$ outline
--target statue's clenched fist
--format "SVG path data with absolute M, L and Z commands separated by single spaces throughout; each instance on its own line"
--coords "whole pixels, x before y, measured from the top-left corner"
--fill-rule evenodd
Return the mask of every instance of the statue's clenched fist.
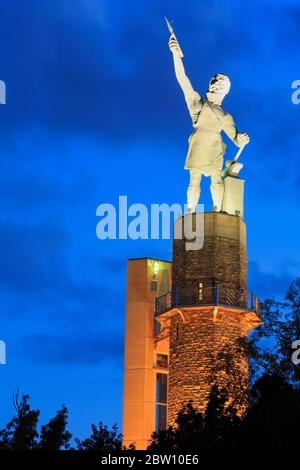
M 179 52 L 179 46 L 177 41 L 175 37 L 173 36 L 175 35 L 171 35 L 170 39 L 168 44 L 170 49 L 172 53 L 177 52 Z
M 239 136 L 238 140 L 240 145 L 243 146 L 249 143 L 250 139 L 247 133 L 240 133 Z

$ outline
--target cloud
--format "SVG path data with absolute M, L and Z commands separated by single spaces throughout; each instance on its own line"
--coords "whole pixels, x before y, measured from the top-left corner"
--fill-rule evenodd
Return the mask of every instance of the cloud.
M 72 175 L 68 181 L 62 181 L 58 175 L 50 177 L 50 175 L 46 176 L 39 174 L 15 172 L 14 174 L 0 175 L 0 205 L 5 210 L 18 210 L 18 212 L 30 212 L 39 210 L 41 212 L 50 212 L 50 208 L 57 207 L 63 201 L 65 207 L 80 203 L 87 198 L 95 184 L 95 178 L 82 171 L 80 175 L 73 177 Z
M 163 9 L 158 1 L 148 2 L 148 8 L 136 8 L 136 2 L 126 2 L 126 8 L 119 2 L 90 3 L 84 9 L 82 0 L 73 0 L 71 8 L 67 1 L 55 0 L 41 4 L 33 0 L 28 0 L 25 5 L 21 0 L 14 0 L 3 6 L 2 43 L 10 43 L 10 50 L 3 50 L 2 65 L 8 86 L 8 105 L 5 109 L 2 130 L 11 130 L 11 124 L 22 127 L 30 122 L 63 132 L 95 132 L 125 139 L 132 138 L 138 134 L 147 134 L 150 125 L 158 133 L 163 131 L 160 124 L 164 122 L 165 132 L 181 126 L 180 114 L 184 104 L 181 94 L 175 82 L 171 56 L 167 46 L 168 34 L 163 18 L 163 11 L 168 10 L 178 26 L 187 50 L 187 62 L 191 69 L 191 74 L 206 88 L 208 80 L 216 67 L 224 65 L 232 55 L 237 62 L 245 49 L 254 57 L 261 44 L 255 36 L 246 33 L 236 19 L 235 7 L 229 2 L 193 2 L 188 6 L 169 2 Z
M 37 334 L 28 336 L 22 341 L 21 352 L 31 359 L 33 362 L 46 363 L 89 365 L 94 365 L 109 360 L 114 360 L 121 361 L 123 357 L 123 340 L 122 333 L 111 329 L 107 329 L 100 333 L 91 333 L 88 335 L 60 335 Z
M 68 233 L 49 221 L 38 225 L 30 225 L 18 224 L 2 220 L 0 223 L 0 241 L 2 253 L 0 261 L 0 281 L 2 289 L 7 289 L 13 292 L 42 295 L 49 289 L 58 287 L 63 277 L 67 275 L 63 252 L 69 240 Z
M 52 328 L 57 326 L 57 321 L 76 327 L 83 324 L 89 329 L 93 324 L 95 329 L 101 324 L 100 309 L 108 309 L 117 313 L 111 318 L 117 324 L 121 319 L 120 312 L 122 312 L 123 298 L 115 296 L 112 284 L 114 266 L 120 266 L 114 259 L 104 258 L 103 262 L 99 259 L 90 266 L 81 259 L 78 253 L 74 260 L 70 264 L 70 253 L 72 249 L 71 238 L 68 232 L 57 223 L 48 221 L 36 224 L 18 224 L 1 220 L 0 225 L 0 242 L 2 249 L 2 254 L 0 262 L 0 293 L 4 312 L 10 313 L 18 305 L 22 305 L 21 311 L 24 323 L 32 321 L 38 316 L 40 328 Z M 112 265 L 110 274 L 108 268 L 110 263 Z M 77 272 L 76 264 L 81 265 Z M 119 292 L 123 292 L 119 284 Z
M 278 300 L 282 299 L 287 291 L 290 284 L 293 279 L 293 273 L 288 269 L 290 265 L 284 266 L 280 269 L 278 273 L 270 272 L 264 272 L 261 268 L 259 263 L 255 261 L 251 261 L 248 266 L 249 290 L 254 291 L 260 298 L 260 300 L 264 300 L 266 298 L 274 298 Z

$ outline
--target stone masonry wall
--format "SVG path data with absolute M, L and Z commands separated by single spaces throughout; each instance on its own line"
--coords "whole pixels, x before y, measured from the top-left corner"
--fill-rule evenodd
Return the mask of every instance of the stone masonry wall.
M 173 287 L 182 288 L 199 282 L 203 282 L 204 287 L 221 286 L 226 286 L 227 288 L 247 290 L 247 263 L 245 231 L 245 225 L 243 221 L 237 217 L 218 213 L 208 213 L 204 215 L 205 226 L 204 239 L 204 246 L 199 250 L 195 250 L 185 251 L 186 239 L 173 240 L 173 250 L 172 283 Z M 234 226 L 233 233 L 228 232 L 228 226 Z
M 242 324 L 243 313 L 228 309 L 219 309 L 215 321 L 213 317 L 213 308 L 200 310 L 184 309 L 185 323 L 179 315 L 174 316 L 171 321 L 169 379 L 168 406 L 168 424 L 174 424 L 177 414 L 188 401 L 192 400 L 195 407 L 201 411 L 205 410 L 211 388 L 215 384 L 227 390 L 229 399 L 235 398 L 239 400 L 238 409 L 242 411 L 247 405 L 248 370 L 247 359 L 241 351 L 237 341 L 238 339 L 247 337 L 247 332 Z
M 185 240 L 173 240 L 173 256 L 172 287 L 184 292 L 202 282 L 205 296 L 210 287 L 221 286 L 227 289 L 240 290 L 245 293 L 243 300 L 237 302 L 237 310 L 231 307 L 220 307 L 214 318 L 214 304 L 210 307 L 194 307 L 181 309 L 184 316 L 178 314 L 171 317 L 170 327 L 170 348 L 168 406 L 168 423 L 174 424 L 176 416 L 184 404 L 191 400 L 197 409 L 204 411 L 213 384 L 226 388 L 229 397 L 240 401 L 239 410 L 243 411 L 247 405 L 248 371 L 247 359 L 241 351 L 237 341 L 241 338 L 245 339 L 250 328 L 246 327 L 244 322 L 247 292 L 247 264 L 245 223 L 238 217 L 220 213 L 205 213 L 204 218 L 204 246 L 199 250 L 185 251 Z

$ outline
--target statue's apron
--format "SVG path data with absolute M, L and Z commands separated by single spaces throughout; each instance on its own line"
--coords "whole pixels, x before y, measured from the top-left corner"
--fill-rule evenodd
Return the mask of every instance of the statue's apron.
M 189 108 L 195 130 L 189 139 L 189 146 L 184 169 L 197 169 L 204 175 L 209 176 L 213 172 L 218 172 L 222 170 L 225 147 L 220 134 L 223 127 L 223 121 L 225 113 L 220 107 L 200 98 L 199 100 L 195 99 L 193 105 Z

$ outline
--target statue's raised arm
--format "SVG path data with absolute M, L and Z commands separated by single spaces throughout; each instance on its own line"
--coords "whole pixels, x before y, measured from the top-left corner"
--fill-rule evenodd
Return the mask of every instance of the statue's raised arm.
M 186 74 L 181 55 L 181 50 L 177 40 L 174 34 L 171 34 L 169 42 L 169 47 L 173 55 L 175 74 L 178 82 L 184 94 L 188 107 L 190 107 L 193 101 L 195 92 L 189 79 Z

